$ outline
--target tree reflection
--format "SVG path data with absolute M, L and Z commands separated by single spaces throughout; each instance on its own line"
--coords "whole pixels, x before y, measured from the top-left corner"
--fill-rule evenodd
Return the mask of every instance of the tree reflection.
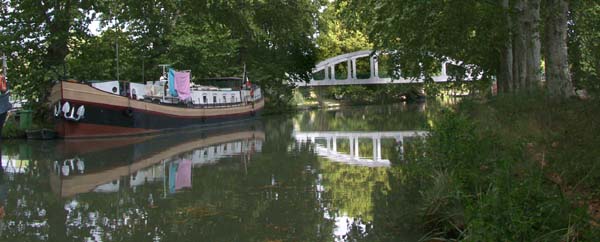
M 136 140 L 134 144 L 106 144 L 110 149 L 86 153 L 68 152 L 68 157 L 59 158 L 54 150 L 72 147 L 63 144 L 17 143 L 3 145 L 3 168 L 0 191 L 6 186 L 5 215 L 0 223 L 0 240 L 13 241 L 47 240 L 52 241 L 188 241 L 192 240 L 225 241 L 349 241 L 395 240 L 402 238 L 414 239 L 409 232 L 414 229 L 418 200 L 418 184 L 411 183 L 406 173 L 401 150 L 395 139 L 382 139 L 382 157 L 392 161 L 392 167 L 360 167 L 330 161 L 316 155 L 314 144 L 296 142 L 293 135 L 295 126 L 307 128 L 331 130 L 335 128 L 361 131 L 396 130 L 399 126 L 408 130 L 418 130 L 424 119 L 421 111 L 409 109 L 402 119 L 391 116 L 399 110 L 386 107 L 380 110 L 376 108 L 364 108 L 359 115 L 354 111 L 311 111 L 294 117 L 268 117 L 261 126 L 225 130 L 212 134 L 200 133 L 178 134 L 171 138 L 147 138 Z M 359 147 L 361 156 L 372 156 L 373 142 L 361 140 Z M 349 143 L 340 140 L 337 147 L 340 152 L 350 152 Z M 177 176 L 189 176 L 189 186 L 177 185 Z M 186 159 L 193 163 L 190 173 L 184 172 Z M 21 162 L 5 170 L 9 158 Z M 239 138 L 237 134 L 253 134 Z M 398 126 L 393 122 L 406 122 Z M 404 152 L 413 152 L 407 147 Z M 64 172 L 65 165 L 69 172 Z

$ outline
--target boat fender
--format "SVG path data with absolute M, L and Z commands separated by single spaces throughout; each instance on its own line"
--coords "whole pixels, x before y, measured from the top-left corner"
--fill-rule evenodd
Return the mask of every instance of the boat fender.
M 58 161 L 55 160 L 54 163 L 54 171 L 58 174 L 60 175 L 60 166 L 58 162 Z
M 54 115 L 55 117 L 59 117 L 61 111 L 60 108 L 60 102 L 58 103 L 54 106 Z
M 85 169 L 85 166 L 84 161 L 78 158 L 77 161 L 78 159 L 77 163 L 77 167 L 80 173 L 83 174 Z
M 75 108 L 74 106 L 71 110 L 70 116 L 69 114 L 68 116 L 66 112 L 65 114 L 65 118 L 72 120 L 76 120 L 74 116 L 75 112 Z
M 77 113 L 77 118 L 75 120 L 77 121 L 83 118 L 85 114 L 85 109 L 84 105 L 82 105 L 78 108 Z
M 69 102 L 65 102 L 62 107 L 62 112 L 66 114 L 65 115 L 69 112 L 71 108 L 70 107 L 70 106 Z
M 133 117 L 133 110 L 130 108 L 128 108 L 124 110 L 123 113 L 125 116 L 129 117 Z
M 62 175 L 64 176 L 68 176 L 70 171 L 70 168 L 67 163 L 68 160 L 66 160 L 63 162 L 63 166 L 61 167 Z

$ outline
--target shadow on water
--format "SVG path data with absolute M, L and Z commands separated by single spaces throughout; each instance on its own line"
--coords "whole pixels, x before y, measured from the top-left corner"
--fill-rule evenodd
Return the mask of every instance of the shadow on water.
M 11 141 L 2 143 L 2 176 L 0 182 L 0 199 L 3 211 L 0 215 L 0 241 L 78 241 L 83 240 L 108 241 L 288 241 L 345 241 L 349 240 L 382 241 L 414 240 L 420 237 L 416 217 L 417 189 L 405 184 L 403 154 L 413 138 L 411 133 L 426 130 L 427 117 L 424 106 L 400 106 L 353 107 L 336 110 L 315 110 L 293 116 L 266 117 L 261 120 L 236 124 L 209 130 L 196 130 L 158 135 L 114 139 L 37 141 Z M 318 137 L 299 137 L 317 132 L 336 136 Z

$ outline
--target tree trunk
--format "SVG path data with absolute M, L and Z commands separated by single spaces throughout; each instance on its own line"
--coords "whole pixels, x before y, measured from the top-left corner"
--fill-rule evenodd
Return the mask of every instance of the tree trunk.
M 548 3 L 545 27 L 545 42 L 546 74 L 547 87 L 550 95 L 556 97 L 569 97 L 574 94 L 573 87 L 569 71 L 567 43 L 567 27 L 569 6 L 567 0 L 547 0 Z
M 499 72 L 498 77 L 498 91 L 501 93 L 505 93 L 510 92 L 514 89 L 513 84 L 513 71 L 512 64 L 513 66 L 512 39 L 512 23 L 509 11 L 509 0 L 502 0 L 502 5 L 504 13 L 505 19 L 504 23 L 505 25 L 506 36 L 504 47 L 501 51 L 501 55 Z
M 68 0 L 63 2 L 58 1 L 54 3 L 53 10 L 49 9 L 45 10 L 46 23 L 49 31 L 47 53 L 44 61 L 44 65 L 51 70 L 53 70 L 59 79 L 64 78 L 66 73 L 65 66 L 65 59 L 69 52 L 68 43 L 71 35 L 69 30 L 72 25 L 72 1 Z M 58 69 L 62 67 L 62 70 Z
M 539 86 L 541 82 L 541 40 L 539 28 L 540 16 L 540 0 L 529 0 L 527 8 L 528 10 L 526 16 L 527 19 L 526 26 L 528 38 L 527 55 L 527 66 L 526 89 L 531 90 Z
M 512 47 L 513 45 L 513 76 L 514 91 L 518 91 L 524 89 L 526 80 L 526 45 L 527 40 L 526 31 L 523 24 L 524 20 L 523 16 L 525 13 L 526 0 L 516 0 L 514 4 L 514 8 L 513 10 L 515 19 L 513 29 L 514 30 L 512 38 L 513 38 Z
M 513 9 L 515 14 L 516 22 L 514 27 L 513 44 L 513 77 L 515 80 L 516 89 L 526 90 L 530 90 L 538 86 L 541 80 L 541 49 L 539 27 L 539 23 L 540 17 L 539 13 L 540 5 L 540 0 L 516 0 Z

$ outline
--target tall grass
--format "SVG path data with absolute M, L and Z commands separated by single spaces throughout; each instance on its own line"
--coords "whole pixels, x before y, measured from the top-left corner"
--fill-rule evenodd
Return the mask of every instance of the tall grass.
M 530 94 L 498 97 L 485 103 L 467 100 L 453 109 L 444 110 L 434 119 L 429 136 L 407 156 L 412 161 L 411 170 L 425 185 L 421 193 L 424 202 L 421 212 L 425 229 L 431 232 L 422 240 L 503 241 L 596 241 L 600 236 L 600 229 L 590 224 L 591 219 L 584 204 L 592 198 L 598 198 L 600 186 L 600 138 L 599 114 L 600 104 L 575 100 L 550 100 L 539 94 Z

